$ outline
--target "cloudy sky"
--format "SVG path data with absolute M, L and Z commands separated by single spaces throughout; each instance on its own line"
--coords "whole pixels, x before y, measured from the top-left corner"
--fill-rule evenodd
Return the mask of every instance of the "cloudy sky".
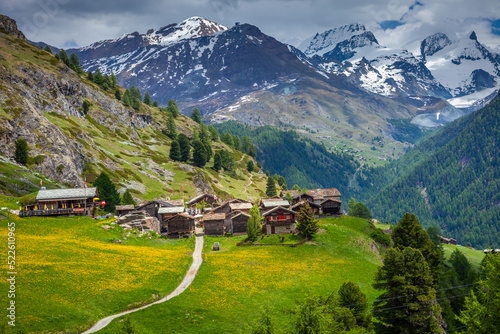
M 353 23 L 363 23 L 374 33 L 381 44 L 391 47 L 402 46 L 422 39 L 435 32 L 443 32 L 452 37 L 464 36 L 472 30 L 476 31 L 479 41 L 500 52 L 500 4 L 498 0 L 385 0 L 352 0 L 348 1 L 326 0 L 186 0 L 179 1 L 157 0 L 0 0 L 0 14 L 8 15 L 17 21 L 18 25 L 30 40 L 43 42 L 60 47 L 84 46 L 103 39 L 115 38 L 123 34 L 136 31 L 143 33 L 152 28 L 158 28 L 171 23 L 178 23 L 191 16 L 201 16 L 231 27 L 237 22 L 255 24 L 265 33 L 274 37 L 281 41 L 293 44 L 315 34 L 341 25 Z

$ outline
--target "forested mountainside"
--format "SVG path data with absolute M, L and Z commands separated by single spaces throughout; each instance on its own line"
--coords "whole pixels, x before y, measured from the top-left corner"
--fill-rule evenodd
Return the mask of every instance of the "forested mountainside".
M 500 97 L 497 97 L 487 106 L 449 124 L 436 134 L 420 143 L 401 158 L 380 169 L 363 169 L 357 176 L 358 190 L 358 199 L 366 202 L 374 217 L 393 224 L 397 222 L 406 211 L 416 214 L 424 226 L 439 225 L 447 236 L 456 238 L 462 244 L 470 243 L 476 247 L 498 246 L 500 238 L 500 228 L 498 224 L 500 217 Z
M 295 131 L 282 131 L 269 126 L 253 127 L 232 121 L 214 125 L 221 134 L 228 131 L 239 136 L 249 136 L 257 148 L 258 154 L 258 159 L 262 164 L 264 169 L 273 174 L 278 174 L 284 177 L 290 190 L 295 183 L 303 188 L 313 189 L 337 187 L 342 194 L 343 198 L 346 204 L 350 194 L 349 184 L 360 164 L 353 155 L 328 151 L 323 145 L 298 135 Z
M 169 158 L 171 144 L 178 134 L 184 134 L 187 141 L 187 152 L 191 152 L 196 136 L 201 140 L 208 131 L 207 127 L 179 113 L 174 103 L 169 103 L 169 109 L 157 107 L 136 88 L 124 89 L 116 84 L 116 78 L 98 73 L 90 74 L 81 71 L 78 59 L 62 51 L 56 56 L 16 36 L 23 36 L 17 29 L 15 21 L 4 16 L 0 18 L 6 24 L 0 25 L 0 155 L 0 189 L 3 194 L 19 196 L 39 189 L 41 179 L 45 187 L 83 186 L 85 178 L 90 185 L 102 171 L 107 173 L 121 191 L 128 189 L 139 200 L 148 200 L 160 197 L 180 197 L 204 192 L 217 194 L 224 198 L 238 195 L 256 199 L 264 193 L 266 177 L 262 174 L 246 172 L 246 164 L 253 158 L 224 144 L 218 138 L 206 139 L 205 147 L 210 146 L 210 152 L 203 164 L 195 162 L 190 153 L 181 161 Z M 218 173 L 208 167 L 214 153 L 223 151 L 230 162 L 230 167 Z M 28 152 L 23 162 L 15 157 L 16 144 L 23 140 Z M 248 177 L 254 181 L 247 187 L 229 187 L 239 182 L 244 185 Z

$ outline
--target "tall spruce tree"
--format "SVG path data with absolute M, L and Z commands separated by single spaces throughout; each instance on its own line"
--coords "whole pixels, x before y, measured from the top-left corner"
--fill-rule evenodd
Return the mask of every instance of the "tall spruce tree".
M 26 164 L 28 160 L 28 152 L 29 150 L 28 145 L 25 139 L 21 138 L 15 141 L 15 153 L 14 155 L 15 161 L 19 163 L 19 164 L 26 165 Z
M 201 113 L 198 108 L 194 108 L 191 114 L 191 119 L 199 124 L 201 124 L 202 120 L 201 115 Z
M 210 133 L 211 140 L 215 142 L 218 141 L 219 141 L 220 137 L 218 132 L 213 125 L 210 125 L 208 129 Z
M 214 156 L 214 164 L 213 168 L 215 171 L 219 171 L 222 167 L 222 163 L 221 156 L 219 152 L 216 152 Z
M 316 234 L 319 229 L 318 220 L 314 219 L 313 213 L 307 201 L 305 201 L 304 205 L 301 207 L 298 219 L 296 228 L 298 232 L 308 238 L 312 237 Z
M 180 147 L 181 157 L 180 161 L 185 162 L 186 162 L 190 159 L 191 153 L 191 149 L 188 137 L 184 134 L 180 133 L 177 138 Z
M 172 139 L 176 139 L 177 137 L 177 131 L 175 121 L 175 119 L 171 113 L 169 113 L 167 118 L 167 122 L 166 126 L 167 126 L 165 133 L 168 137 Z
M 116 205 L 119 205 L 120 201 L 120 196 L 116 189 L 114 184 L 106 173 L 102 172 L 95 181 L 94 185 L 97 189 L 99 196 L 100 200 L 104 200 L 106 203 L 104 210 L 107 212 L 114 212 Z
M 171 144 L 170 152 L 169 154 L 169 158 L 175 161 L 180 161 L 181 159 L 181 155 L 180 146 L 177 140 L 173 140 Z
M 196 166 L 201 168 L 204 167 L 207 161 L 207 153 L 205 147 L 201 141 L 196 139 L 193 143 L 193 164 Z
M 262 220 L 259 209 L 257 205 L 254 205 L 250 210 L 250 216 L 248 220 L 247 226 L 247 230 L 246 230 L 248 238 L 250 241 L 255 242 L 257 239 L 262 229 L 261 224 Z
M 174 99 L 170 99 L 168 102 L 168 109 L 167 107 L 168 112 L 172 113 L 172 114 L 176 119 L 179 114 L 179 112 L 178 107 Z
M 388 249 L 384 257 L 383 266 L 379 268 L 375 278 L 374 288 L 384 291 L 376 300 L 375 307 L 382 327 L 389 333 L 440 333 L 444 332 L 440 326 L 441 308 L 436 300 L 436 293 L 434 289 L 434 282 L 431 271 L 421 252 L 417 249 L 407 247 L 403 249 L 396 248 Z
M 277 192 L 274 178 L 272 177 L 268 177 L 267 181 L 266 190 L 266 194 L 269 198 L 270 197 L 276 196 Z
M 149 91 L 146 91 L 145 95 L 144 93 L 144 103 L 148 105 L 151 105 L 152 104 L 151 97 Z

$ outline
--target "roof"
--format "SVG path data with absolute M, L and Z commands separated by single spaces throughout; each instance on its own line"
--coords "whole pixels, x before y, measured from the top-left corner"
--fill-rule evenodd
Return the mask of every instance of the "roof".
M 291 205 L 291 209 L 294 209 L 303 205 L 304 205 L 304 201 L 301 201 L 297 203 L 292 206 Z M 314 207 L 319 208 L 320 206 L 321 205 L 310 202 L 307 202 L 307 205 L 308 203 L 310 207 Z
M 327 197 L 340 197 L 341 195 L 337 188 L 326 188 L 322 189 L 311 189 L 304 193 L 299 193 L 299 191 L 295 190 L 281 191 L 281 197 L 285 197 L 287 192 L 289 192 L 292 197 L 295 198 L 304 195 L 304 194 L 310 196 L 314 198 L 319 199 Z
M 247 217 L 248 219 L 250 216 L 250 215 L 246 213 L 240 211 L 240 212 L 233 216 L 231 219 L 235 219 L 235 218 L 240 216 L 242 215 Z
M 184 213 L 180 213 L 166 219 L 165 221 L 168 221 L 174 219 L 176 217 L 180 216 L 186 218 L 192 219 L 194 220 L 195 218 L 187 213 L 183 212 Z
M 274 199 L 268 200 L 270 199 L 262 199 L 261 202 L 263 207 L 266 208 L 270 208 L 280 206 L 288 206 L 291 204 L 286 200 L 279 199 L 281 200 Z
M 338 203 L 342 203 L 342 201 L 336 198 L 328 198 L 326 199 L 319 204 L 321 205 L 329 201 L 335 202 Z
M 205 194 L 203 194 L 196 196 L 187 202 L 186 203 L 187 205 L 191 205 L 197 202 L 202 199 L 204 198 L 202 197 L 209 196 L 214 197 L 214 195 L 210 195 L 203 193 Z
M 239 210 L 249 210 L 254 206 L 250 203 L 230 203 L 229 206 L 232 211 Z
M 163 207 L 159 208 L 158 213 L 159 214 L 165 214 L 180 213 L 184 212 L 184 206 L 175 206 L 173 207 Z
M 182 199 L 177 199 L 175 200 L 166 200 L 165 202 L 171 205 L 176 207 L 180 206 L 184 206 L 184 200 Z
M 280 209 L 284 211 L 296 215 L 294 214 L 298 214 L 296 212 L 284 207 L 278 206 L 262 214 L 262 216 L 266 216 Z
M 135 208 L 138 210 L 146 206 L 153 203 L 160 205 L 160 207 L 171 207 L 172 205 L 167 202 L 158 200 L 152 200 L 154 201 L 150 201 L 143 203 L 142 203 Z
M 226 213 L 217 213 L 213 214 L 206 214 L 203 216 L 203 220 L 205 221 L 210 220 L 224 220 L 226 215 L 224 214 Z
M 117 211 L 122 210 L 134 210 L 135 206 L 132 204 L 128 204 L 130 205 L 122 205 L 116 206 L 115 210 Z
M 90 188 L 78 188 L 62 189 L 40 190 L 37 195 L 36 199 L 37 201 L 52 200 L 63 199 L 67 200 L 72 199 L 77 199 L 92 198 L 97 196 L 97 187 L 92 187 Z

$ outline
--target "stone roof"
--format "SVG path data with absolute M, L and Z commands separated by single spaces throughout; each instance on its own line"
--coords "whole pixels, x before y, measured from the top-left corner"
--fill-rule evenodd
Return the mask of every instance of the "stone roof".
M 186 203 L 187 205 L 191 205 L 194 204 L 200 200 L 205 196 L 206 196 L 214 198 L 214 195 L 205 194 L 205 193 L 197 196 L 196 196 L 187 202 Z
M 159 214 L 180 213 L 184 212 L 184 206 L 176 206 L 172 207 L 163 207 L 159 208 L 158 213 Z
M 203 220 L 205 221 L 212 220 L 224 220 L 226 215 L 224 214 L 226 213 L 209 213 L 211 214 L 206 214 L 203 216 Z
M 280 206 L 288 206 L 291 204 L 286 200 L 268 199 L 267 198 L 261 200 L 262 206 L 265 208 L 270 208 Z
M 254 206 L 250 203 L 230 203 L 229 206 L 232 211 L 241 210 L 249 210 Z
M 242 211 L 239 212 L 232 217 L 231 219 L 235 219 L 235 218 L 240 216 L 242 215 L 248 218 L 250 217 L 250 215 L 244 212 L 240 212 Z
M 159 200 L 152 200 L 154 201 L 150 201 L 139 204 L 136 208 L 138 210 L 148 205 L 153 203 L 157 204 L 161 207 L 171 207 L 172 205 L 167 202 Z
M 60 200 L 82 199 L 87 198 L 92 198 L 97 196 L 97 190 L 96 186 L 91 188 L 78 188 L 62 189 L 40 190 L 37 195 L 36 199 L 37 201 Z
M 172 205 L 173 206 L 177 207 L 180 206 L 184 206 L 184 200 L 182 199 L 178 199 L 174 200 L 166 200 L 165 202 Z
M 116 206 L 115 210 L 117 211 L 124 210 L 134 210 L 135 206 L 132 204 L 128 204 L 130 205 L 120 205 Z
M 278 206 L 268 211 L 263 213 L 262 215 L 263 217 L 268 215 L 280 209 L 288 213 L 294 214 L 294 215 L 298 214 L 296 212 L 284 207 Z
M 186 218 L 192 219 L 194 220 L 195 218 L 187 213 L 185 212 L 181 213 L 180 213 L 171 217 L 169 217 L 164 221 L 167 221 L 173 219 L 178 216 L 180 216 Z
M 322 189 L 311 189 L 304 193 L 299 193 L 299 191 L 295 190 L 281 191 L 280 196 L 285 197 L 287 192 L 289 192 L 292 197 L 295 198 L 301 196 L 305 194 L 312 197 L 316 199 L 321 199 L 327 197 L 340 197 L 341 195 L 337 188 L 326 188 Z

